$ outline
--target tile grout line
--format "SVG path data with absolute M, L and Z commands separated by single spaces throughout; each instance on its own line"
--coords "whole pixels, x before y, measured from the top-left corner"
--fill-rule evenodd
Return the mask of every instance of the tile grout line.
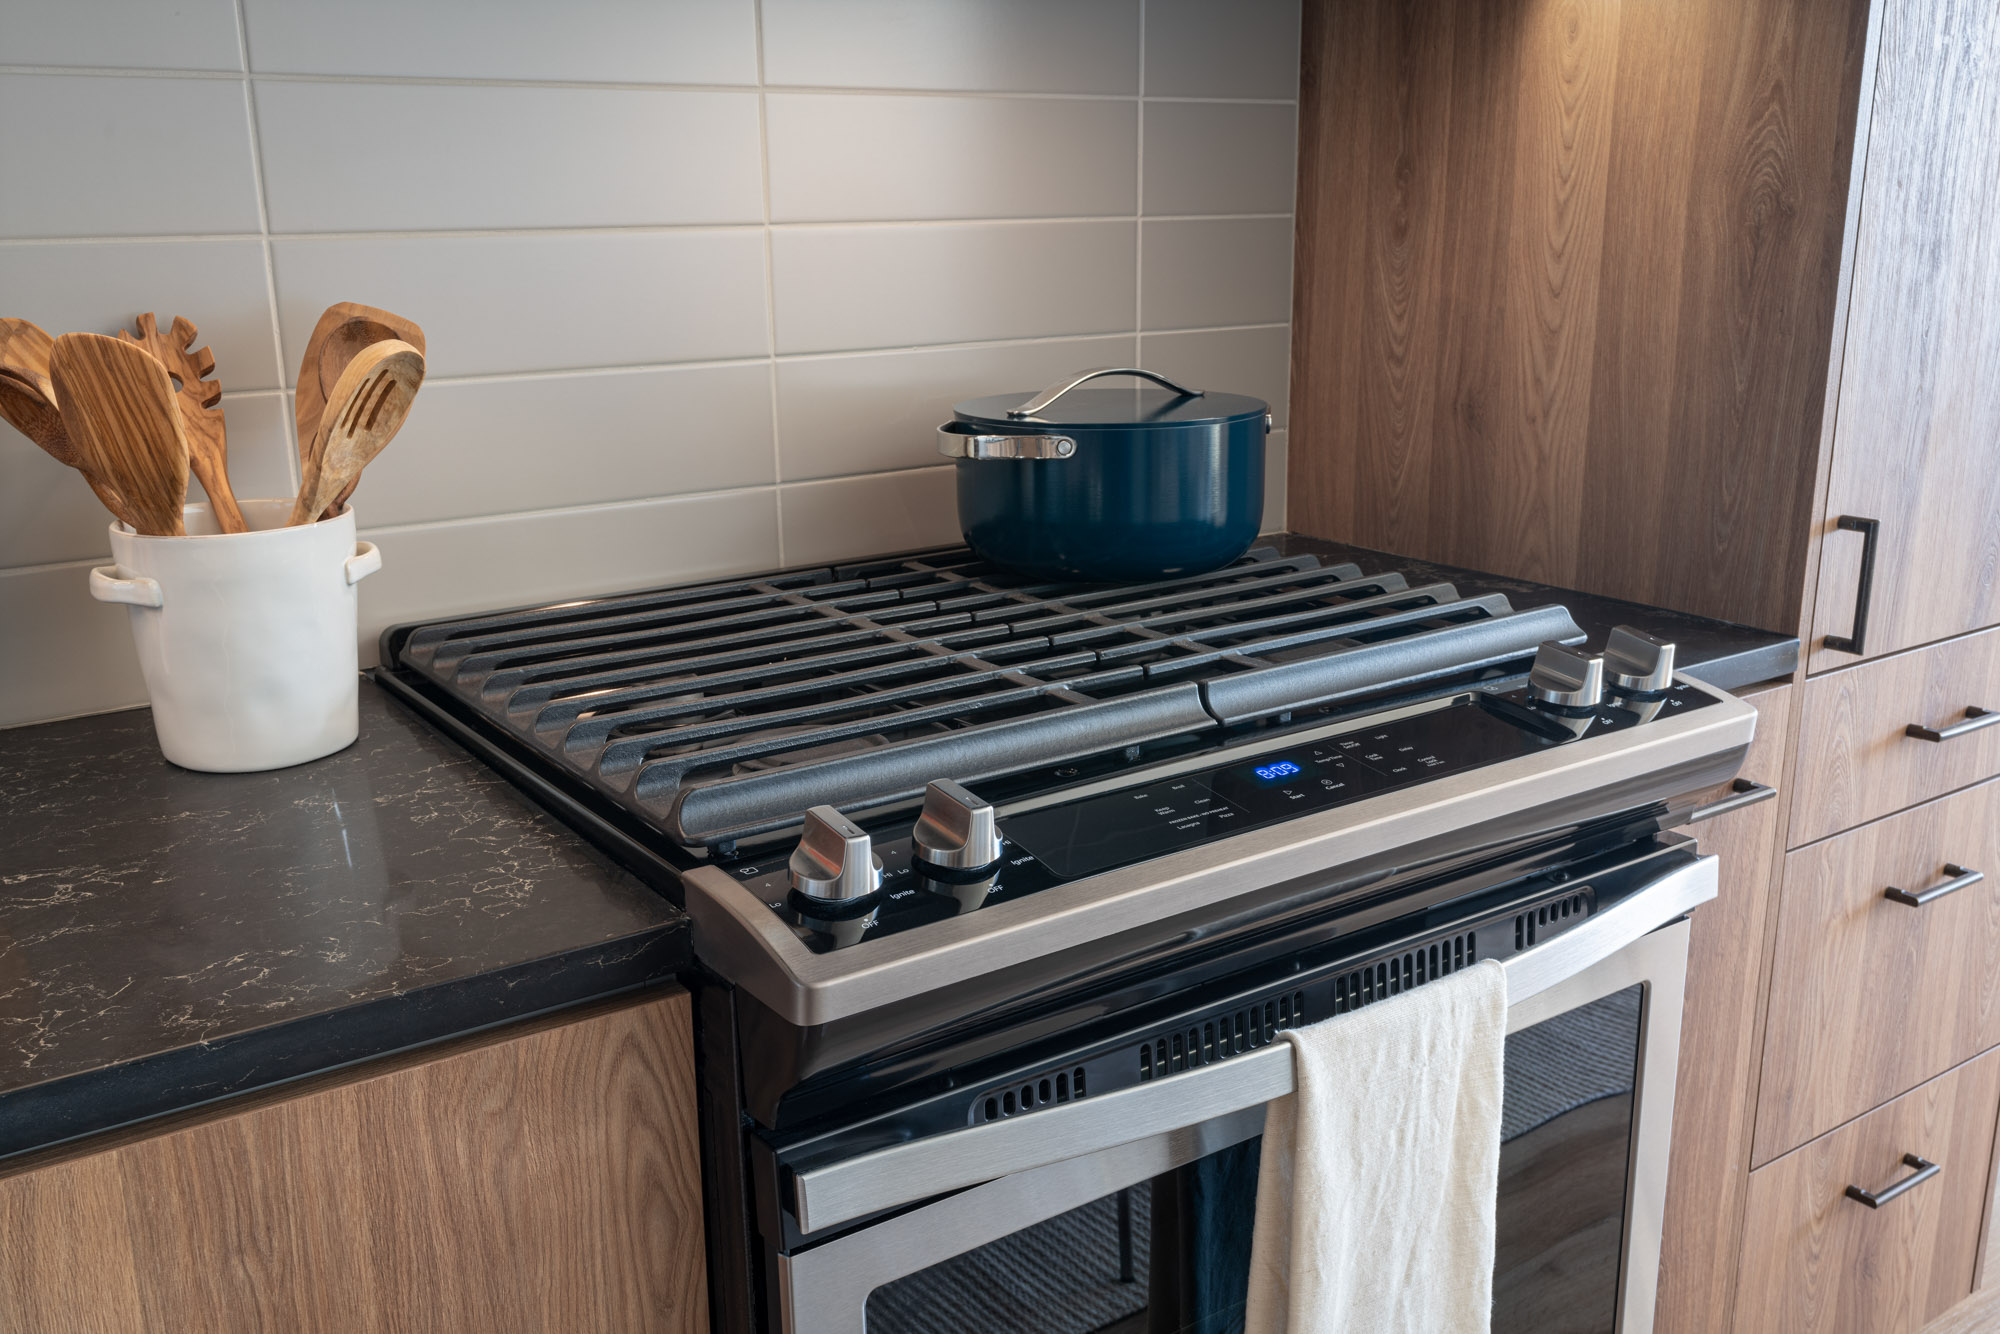
M 242 73 L 240 77 L 248 125 L 251 166 L 258 209 L 259 239 L 262 254 L 273 355 L 281 410 L 280 436 L 289 486 L 295 490 L 302 484 L 298 459 L 298 446 L 290 403 L 284 396 L 286 382 L 283 345 L 276 292 L 274 254 L 270 236 L 268 202 L 261 159 L 261 137 L 254 92 L 251 85 L 247 21 L 242 0 L 233 0 Z
M 307 73 L 248 70 L 247 60 L 242 71 L 169 68 L 0 64 L 0 76 L 125 78 L 221 81 L 247 77 L 270 83 L 467 88 L 508 88 L 577 91 L 742 94 L 761 92 L 836 96 L 934 98 L 969 100 L 1128 102 L 1143 100 L 1182 103 L 1241 105 L 1296 105 L 1297 99 L 1144 94 L 1047 91 L 979 90 L 809 84 L 764 84 L 760 76 L 757 84 L 480 78 L 469 76 Z
M 1133 316 L 1135 365 L 1143 367 L 1145 363 L 1143 300 L 1145 219 L 1145 113 L 1147 0 L 1139 0 L 1137 33 L 1138 51 L 1138 92 L 1135 142 L 1137 157 L 1135 168 L 1134 235 L 1134 299 Z
M 153 233 L 0 237 L 0 248 L 25 246 L 216 243 L 276 238 L 304 242 L 392 240 L 523 239 L 585 239 L 601 236 L 669 236 L 693 233 L 745 233 L 755 231 L 789 231 L 940 228 L 984 226 L 1048 226 L 1133 222 L 1140 213 L 912 218 L 864 218 L 799 221 L 757 221 L 538 226 L 503 228 L 466 228 L 299 231 L 295 232 Z M 1144 214 L 1152 222 L 1269 221 L 1293 218 L 1291 211 L 1204 214 Z
M 768 386 L 771 427 L 774 533 L 778 568 L 785 568 L 785 540 L 782 443 L 778 396 L 777 328 L 771 199 L 771 182 L 764 32 L 763 0 L 753 0 L 753 22 L 757 83 L 758 142 L 762 211 L 762 235 L 767 326 Z

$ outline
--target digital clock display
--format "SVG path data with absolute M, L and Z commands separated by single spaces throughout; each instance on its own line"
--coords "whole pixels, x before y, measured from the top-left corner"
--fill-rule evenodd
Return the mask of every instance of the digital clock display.
M 1266 765 L 1255 767 L 1252 771 L 1257 778 L 1268 782 L 1298 775 L 1302 772 L 1300 765 L 1290 761 L 1278 761 Z

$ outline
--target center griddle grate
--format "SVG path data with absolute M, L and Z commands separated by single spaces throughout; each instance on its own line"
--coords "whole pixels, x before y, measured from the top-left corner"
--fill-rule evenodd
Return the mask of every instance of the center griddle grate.
M 716 583 L 597 598 L 388 631 L 395 663 L 426 676 L 490 721 L 550 756 L 680 842 L 711 845 L 792 823 L 814 804 L 865 805 L 914 797 L 934 777 L 973 781 L 1522 658 L 1545 640 L 1579 641 L 1583 634 L 1561 606 L 1516 612 L 1501 594 L 1464 599 L 1446 582 L 1412 587 L 1403 576 L 1259 548 L 1224 570 L 1141 585 L 1085 585 L 1031 581 L 956 549 Z

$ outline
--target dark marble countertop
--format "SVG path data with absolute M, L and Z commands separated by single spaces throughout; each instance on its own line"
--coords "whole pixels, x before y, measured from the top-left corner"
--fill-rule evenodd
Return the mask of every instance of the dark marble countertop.
M 1637 603 L 1395 555 L 1325 539 L 1286 534 L 1262 539 L 1286 554 L 1314 554 L 1329 562 L 1353 561 L 1369 574 L 1399 569 L 1413 582 L 1450 581 L 1463 596 L 1504 593 L 1518 610 L 1559 603 L 1567 607 L 1593 647 L 1601 647 L 1611 627 L 1624 623 L 1675 642 L 1677 667 L 1689 675 L 1722 689 L 1732 690 L 1792 674 L 1799 658 L 1800 640 L 1792 636 Z
M 688 961 L 685 916 L 519 794 L 507 782 L 363 681 L 361 739 L 342 753 L 291 769 L 246 775 L 202 775 L 173 767 L 159 755 L 145 708 L 0 731 L 0 1157 L 517 1018 L 665 981 Z

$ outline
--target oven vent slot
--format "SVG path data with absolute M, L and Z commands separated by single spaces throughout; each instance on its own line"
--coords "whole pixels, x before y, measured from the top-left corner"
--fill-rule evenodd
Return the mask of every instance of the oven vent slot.
M 1278 1031 L 1307 1023 L 1304 991 L 1295 991 L 1260 1004 L 1252 1004 L 1139 1045 L 1138 1070 L 1140 1081 L 1205 1065 L 1270 1043 Z
M 994 1121 L 1042 1107 L 1079 1099 L 1088 1095 L 1086 1069 L 1079 1065 L 1061 1071 L 1045 1073 L 988 1093 L 979 1107 L 978 1120 Z
M 1344 1014 L 1464 968 L 1478 961 L 1476 932 L 1469 931 L 1376 961 L 1334 978 L 1332 1014 Z
M 1586 915 L 1589 908 L 1585 895 L 1578 894 L 1517 914 L 1514 919 L 1514 946 L 1517 951 L 1536 946 L 1542 931 L 1552 925 L 1559 925 L 1565 920 Z

